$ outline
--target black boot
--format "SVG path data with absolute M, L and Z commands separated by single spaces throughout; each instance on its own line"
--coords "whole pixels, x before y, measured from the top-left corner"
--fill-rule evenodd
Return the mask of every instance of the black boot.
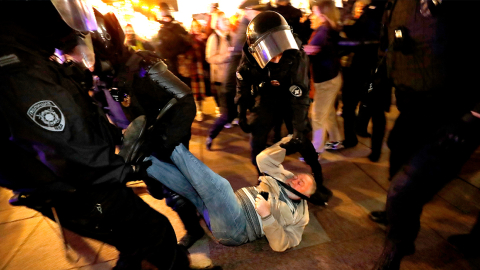
M 391 241 L 387 240 L 381 255 L 372 269 L 373 270 L 399 270 L 401 261 L 404 256 L 413 254 L 415 250 L 413 244 L 404 246 L 399 244 L 395 244 Z
M 387 212 L 383 210 L 384 211 L 374 211 L 370 212 L 369 217 L 371 220 L 375 222 L 380 224 L 387 225 L 388 223 L 387 216 Z
M 453 235 L 451 236 L 446 240 L 466 256 L 469 257 L 474 256 L 478 256 L 480 253 L 480 238 L 476 237 L 471 234 L 462 234 L 458 235 Z
M 170 207 L 175 211 L 176 211 L 183 223 L 186 230 L 186 234 L 183 238 L 179 240 L 178 244 L 188 249 L 198 240 L 203 237 L 205 233 L 202 227 L 200 226 L 196 208 L 192 203 L 185 198 L 174 192 L 165 187 L 165 191 L 164 192 L 166 200 L 166 204 Z
M 327 204 L 327 203 L 333 195 L 332 191 L 322 185 L 317 185 L 317 188 L 315 193 L 310 196 L 309 201 L 310 202 L 313 204 L 323 206 Z

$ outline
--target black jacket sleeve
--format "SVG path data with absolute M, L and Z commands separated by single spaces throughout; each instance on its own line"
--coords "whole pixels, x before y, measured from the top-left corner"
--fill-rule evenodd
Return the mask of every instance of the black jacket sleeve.
M 297 137 L 302 136 L 311 131 L 311 129 L 308 118 L 308 112 L 311 101 L 309 97 L 310 86 L 309 75 L 309 61 L 308 57 L 304 51 L 298 51 L 297 62 L 292 68 L 292 84 L 289 89 L 292 94 L 291 102 L 293 110 L 293 122 L 294 132 L 298 133 Z
M 3 124 L 0 128 L 0 146 L 2 150 L 2 156 L 0 164 L 0 186 L 16 191 L 23 191 L 35 189 L 58 180 L 57 176 L 31 154 L 14 143 L 9 140 L 10 132 L 7 125 Z M 0 119 L 2 123 L 7 123 L 2 113 L 0 111 Z

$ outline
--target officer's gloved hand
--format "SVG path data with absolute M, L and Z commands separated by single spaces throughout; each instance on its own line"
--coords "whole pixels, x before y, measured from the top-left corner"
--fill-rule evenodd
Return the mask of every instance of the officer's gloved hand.
M 480 137 L 480 118 L 473 115 L 471 113 L 467 113 L 458 121 L 446 126 L 440 130 L 438 143 L 441 148 L 446 150 L 463 145 L 474 143 L 479 143 Z
M 244 132 L 247 133 L 251 133 L 252 131 L 251 127 L 248 123 L 246 116 L 244 117 L 239 117 L 239 125 Z
M 131 165 L 133 169 L 133 173 L 130 178 L 129 180 L 131 181 L 135 181 L 142 180 L 149 178 L 148 174 L 147 173 L 147 168 L 151 166 L 152 165 L 152 161 L 148 160 L 149 161 L 144 161 L 137 163 Z
M 295 132 L 292 138 L 289 142 L 281 144 L 280 143 L 280 147 L 286 149 L 286 155 L 290 155 L 296 153 L 296 152 L 300 152 L 303 146 L 304 139 L 305 139 L 303 134 L 301 133 Z

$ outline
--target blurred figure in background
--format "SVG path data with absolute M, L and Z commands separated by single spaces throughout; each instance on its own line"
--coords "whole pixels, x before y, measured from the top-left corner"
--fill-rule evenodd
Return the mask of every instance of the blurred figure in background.
M 197 110 L 195 120 L 200 122 L 203 121 L 203 102 L 206 96 L 206 87 L 210 84 L 209 75 L 209 65 L 206 61 L 205 53 L 207 37 L 204 31 L 202 24 L 197 20 L 193 19 L 191 24 L 190 33 L 192 40 L 192 49 L 187 54 L 191 60 L 190 71 L 190 84 L 195 100 Z
M 388 86 L 388 81 L 383 79 L 387 76 L 384 64 L 379 70 L 378 61 L 378 52 L 380 41 L 381 24 L 384 8 L 386 2 L 382 0 L 357 0 L 354 5 L 352 19 L 344 26 L 343 30 L 346 35 L 347 39 L 341 48 L 344 52 L 349 54 L 349 65 L 344 67 L 343 72 L 345 82 L 342 91 L 343 113 L 344 123 L 345 147 L 353 147 L 358 143 L 357 134 L 363 137 L 369 137 L 367 128 L 370 117 L 374 115 L 374 135 L 372 138 L 372 152 L 369 158 L 373 161 L 377 161 L 380 157 L 381 149 L 384 137 L 386 121 L 384 111 L 389 110 L 391 93 L 391 87 Z M 366 101 L 360 106 L 358 119 L 356 116 L 356 110 L 359 103 L 362 98 Z M 367 102 L 369 106 L 370 111 L 367 108 Z M 375 75 L 374 79 L 371 75 Z M 374 92 L 371 90 L 378 90 Z
M 147 41 L 140 38 L 136 35 L 132 25 L 128 23 L 125 27 L 125 44 L 135 50 L 145 50 L 154 51 L 154 47 Z
M 230 124 L 236 116 L 236 107 L 234 102 L 235 94 L 226 91 L 225 85 L 226 73 L 230 57 L 229 47 L 231 47 L 232 41 L 229 33 L 230 27 L 228 18 L 223 14 L 218 17 L 216 28 L 207 40 L 206 55 L 206 59 L 210 66 L 210 70 L 212 86 L 216 88 L 215 91 L 218 96 L 218 103 L 220 107 L 220 117 L 216 119 L 216 120 L 210 131 L 206 144 L 207 149 L 210 150 L 214 138 L 219 134 L 226 124 Z
M 335 100 L 340 91 L 342 84 L 342 76 L 340 72 L 340 61 L 338 55 L 339 26 L 338 22 L 340 15 L 334 1 L 325 0 L 314 3 L 312 7 L 312 28 L 314 31 L 308 45 L 304 46 L 306 53 L 310 55 L 311 68 L 315 89 L 312 114 L 313 144 L 317 153 L 322 153 L 324 149 L 331 150 L 335 150 L 343 148 L 342 141 L 342 136 L 339 130 L 335 106 Z M 329 141 L 327 143 L 327 133 Z
M 170 71 L 176 76 L 178 77 L 188 84 L 189 78 L 180 75 L 179 70 L 178 56 L 187 52 L 191 47 L 192 43 L 189 33 L 176 21 L 175 21 L 172 15 L 170 6 L 163 1 L 160 5 L 160 19 L 159 21 L 161 25 L 158 35 L 158 43 L 159 41 L 157 52 L 163 59 L 165 59 Z
M 225 13 L 219 9 L 219 4 L 216 2 L 214 2 L 210 4 L 210 10 L 209 15 L 205 29 L 205 34 L 206 32 L 207 36 L 210 36 L 216 28 L 217 24 L 217 21 L 218 17 Z

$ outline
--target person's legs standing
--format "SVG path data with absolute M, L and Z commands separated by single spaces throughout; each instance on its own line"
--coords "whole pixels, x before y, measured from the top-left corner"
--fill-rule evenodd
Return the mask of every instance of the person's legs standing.
M 219 94 L 220 100 L 220 117 L 216 119 L 209 133 L 209 137 L 207 139 L 206 146 L 209 151 L 211 148 L 212 142 L 224 128 L 225 124 L 232 122 L 237 115 L 236 104 L 235 106 L 234 100 L 235 94 L 227 92 L 226 86 L 222 84 L 221 89 Z
M 380 158 L 385 132 L 386 122 L 386 118 L 384 110 L 379 106 L 372 106 L 371 111 L 372 123 L 371 146 L 372 151 L 368 158 L 372 161 L 376 162 Z
M 337 140 L 340 135 L 338 129 L 338 125 L 336 119 L 336 114 L 334 106 L 336 96 L 337 96 L 341 86 L 341 75 L 339 74 L 335 79 L 321 83 L 315 83 L 315 90 L 312 117 L 313 138 L 312 142 L 317 152 L 323 152 L 326 139 L 327 130 L 331 128 L 332 136 L 337 136 Z M 333 111 L 333 119 L 331 112 Z
M 463 134 L 447 131 L 439 137 L 435 136 L 431 143 L 425 145 L 394 177 L 390 186 L 387 201 L 387 213 L 389 225 L 387 231 L 387 238 L 385 247 L 376 269 L 386 269 L 380 267 L 386 264 L 392 265 L 389 269 L 397 269 L 403 256 L 414 253 L 414 243 L 420 228 L 420 217 L 424 205 L 449 182 L 457 175 L 461 168 L 480 144 L 478 138 L 479 132 L 470 132 Z

